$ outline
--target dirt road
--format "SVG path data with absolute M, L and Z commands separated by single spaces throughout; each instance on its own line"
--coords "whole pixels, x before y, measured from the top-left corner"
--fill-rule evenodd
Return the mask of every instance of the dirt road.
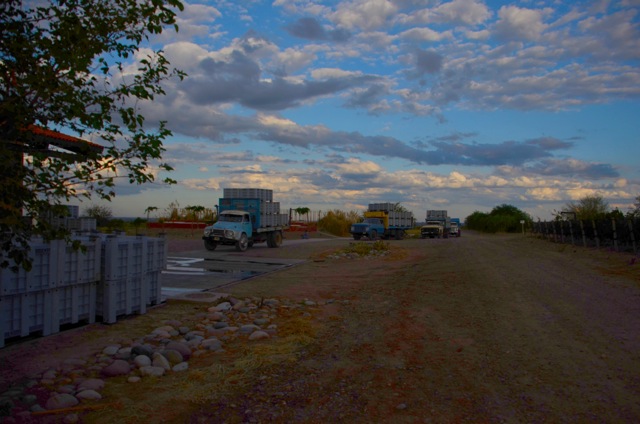
M 461 238 L 444 240 L 410 239 L 390 242 L 390 254 L 381 258 L 334 259 L 329 254 L 347 246 L 351 241 L 337 239 L 272 249 L 249 249 L 247 256 L 310 258 L 307 263 L 239 283 L 224 290 L 236 297 L 309 299 L 319 304 L 308 318 L 296 316 L 295 310 L 285 310 L 277 323 L 282 332 L 300 329 L 301 348 L 283 344 L 283 336 L 248 346 L 240 340 L 225 342 L 226 353 L 191 360 L 188 374 L 172 375 L 131 385 L 123 378 L 108 381 L 101 403 L 122 405 L 121 409 L 87 413 L 80 417 L 85 422 L 290 423 L 441 423 L 464 422 L 550 423 L 640 423 L 640 262 L 633 255 L 571 247 L 519 235 L 485 235 L 466 232 Z M 165 320 L 202 315 L 209 305 L 172 303 L 107 327 L 99 325 L 4 349 L 0 353 L 0 366 L 4 378 L 23 370 L 40 371 L 69 355 L 90 354 L 117 340 L 136 338 Z M 175 396 L 194 386 L 202 386 L 199 404 L 184 394 L 181 402 Z M 197 237 L 175 244 L 180 250 L 203 248 Z
M 233 291 L 239 295 L 260 291 L 265 294 L 343 300 L 328 317 L 316 347 L 301 354 L 298 362 L 275 370 L 242 394 L 202 408 L 190 421 L 225 420 L 229 422 L 257 421 L 354 422 L 640 422 L 640 264 L 633 263 L 631 256 L 560 245 L 519 235 L 484 235 L 467 233 L 457 240 L 405 240 L 392 243 L 394 254 L 385 260 L 332 260 L 313 262 L 236 287 Z

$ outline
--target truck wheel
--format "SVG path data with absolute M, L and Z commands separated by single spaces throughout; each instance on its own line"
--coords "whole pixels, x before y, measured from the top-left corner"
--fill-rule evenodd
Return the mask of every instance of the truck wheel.
M 246 251 L 248 247 L 248 240 L 247 236 L 244 232 L 238 241 L 237 241 L 235 246 L 237 251 L 242 252 Z
M 273 248 L 277 248 L 281 246 L 282 244 L 282 233 L 279 231 L 275 231 L 277 232 L 270 233 L 267 241 L 268 247 Z
M 217 245 L 218 244 L 212 241 L 206 240 L 204 242 L 205 249 L 209 251 L 213 251 L 216 249 Z
M 377 232 L 376 230 L 372 230 L 369 237 L 371 240 L 375 240 L 377 237 Z
M 360 240 L 362 236 L 359 234 L 354 234 L 353 236 L 354 240 Z

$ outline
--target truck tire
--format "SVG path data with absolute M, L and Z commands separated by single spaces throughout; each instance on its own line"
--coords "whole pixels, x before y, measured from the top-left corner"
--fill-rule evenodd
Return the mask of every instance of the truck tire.
M 375 240 L 377 237 L 377 232 L 376 230 L 372 230 L 369 237 L 371 240 Z
M 205 249 L 209 251 L 214 251 L 217 247 L 218 243 L 209 240 L 205 240 L 204 243 Z
M 274 231 L 276 232 L 269 233 L 267 240 L 267 244 L 269 248 L 277 248 L 281 246 L 282 244 L 282 233 L 279 231 Z
M 237 251 L 242 252 L 246 251 L 248 247 L 248 238 L 246 234 L 244 233 L 243 232 L 239 240 L 237 241 L 235 246 Z
M 360 240 L 362 236 L 359 234 L 354 234 L 353 236 L 354 240 Z

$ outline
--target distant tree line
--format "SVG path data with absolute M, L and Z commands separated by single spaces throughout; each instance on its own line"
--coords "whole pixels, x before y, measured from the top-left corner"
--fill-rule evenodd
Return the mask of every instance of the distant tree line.
M 487 213 L 476 211 L 465 218 L 465 226 L 467 229 L 490 233 L 505 232 L 513 233 L 522 231 L 525 228 L 530 228 L 533 221 L 530 215 L 514 206 L 506 204 L 502 204 L 493 208 L 491 212 Z

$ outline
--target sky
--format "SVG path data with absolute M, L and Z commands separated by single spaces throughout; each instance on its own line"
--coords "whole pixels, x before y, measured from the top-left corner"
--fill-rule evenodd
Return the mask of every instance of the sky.
M 421 220 L 429 209 L 446 209 L 452 217 L 464 218 L 475 211 L 488 212 L 500 204 L 514 205 L 537 219 L 551 219 L 563 206 L 587 196 L 600 195 L 612 207 L 627 213 L 640 193 L 640 0 L 603 1 L 383 0 L 322 1 L 305 0 L 189 1 L 178 15 L 179 32 L 169 30 L 150 41 L 150 47 L 163 49 L 171 65 L 189 74 L 184 80 L 165 82 L 166 95 L 141 106 L 148 122 L 166 120 L 173 135 L 165 144 L 164 160 L 176 170 L 158 177 L 178 180 L 172 187 L 157 182 L 140 186 L 118 183 L 116 198 L 108 205 L 116 217 L 146 217 L 145 209 L 154 206 L 159 216 L 169 205 L 214 207 L 224 188 L 271 188 L 282 209 L 307 207 L 314 211 L 365 211 L 369 203 L 398 202 Z M 83 202 L 80 209 L 101 202 Z

